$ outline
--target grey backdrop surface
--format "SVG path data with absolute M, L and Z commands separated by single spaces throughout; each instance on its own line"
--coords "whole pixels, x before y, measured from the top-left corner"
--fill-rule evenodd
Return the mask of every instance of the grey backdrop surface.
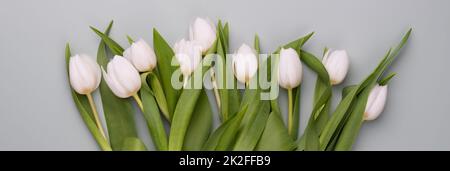
M 255 33 L 260 36 L 263 51 L 268 53 L 280 45 L 312 31 L 317 32 L 305 47 L 316 54 L 320 54 L 324 46 L 347 50 L 351 59 L 350 72 L 344 84 L 348 85 L 358 83 L 373 69 L 389 47 L 396 44 L 409 27 L 413 27 L 414 31 L 408 44 L 391 69 L 399 74 L 390 84 L 388 102 L 385 111 L 378 120 L 364 124 L 354 150 L 450 150 L 450 114 L 448 109 L 450 105 L 450 86 L 448 66 L 450 59 L 448 52 L 450 44 L 450 0 L 368 0 L 364 1 L 358 0 L 329 1 L 319 0 L 244 1 L 232 0 L 211 1 L 205 0 L 183 1 L 168 0 L 162 1 L 135 1 L 103 0 L 99 1 L 81 0 L 76 1 L 42 0 L 38 1 L 26 0 L 4 0 L 0 4 L 0 150 L 98 150 L 95 142 L 83 123 L 71 99 L 64 65 L 64 44 L 70 42 L 74 53 L 85 53 L 95 56 L 99 38 L 87 27 L 91 25 L 103 29 L 112 18 L 116 22 L 111 35 L 123 45 L 127 45 L 125 34 L 152 42 L 152 28 L 156 27 L 171 44 L 177 40 L 187 36 L 188 24 L 197 16 L 208 17 L 213 20 L 221 19 L 231 23 L 231 47 L 233 51 L 243 43 L 251 44 Z M 316 75 L 306 68 L 304 72 L 301 117 L 301 126 L 303 131 L 311 108 L 311 99 Z M 142 117 L 137 113 L 136 118 L 142 139 L 150 145 L 149 137 Z M 286 94 L 284 91 L 280 98 L 281 107 L 286 108 Z M 340 96 L 341 85 L 335 89 L 334 103 Z M 97 105 L 102 105 L 96 93 Z

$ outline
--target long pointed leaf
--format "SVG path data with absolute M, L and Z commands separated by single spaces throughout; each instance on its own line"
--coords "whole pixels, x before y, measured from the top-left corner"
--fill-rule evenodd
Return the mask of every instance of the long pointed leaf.
M 142 77 L 142 87 L 140 91 L 140 95 L 144 109 L 143 114 L 146 120 L 152 140 L 157 150 L 161 150 L 164 151 L 168 149 L 168 144 L 167 135 L 165 131 L 163 123 L 161 118 L 160 113 L 155 97 L 152 93 L 153 87 L 150 88 L 148 84 L 149 79 L 153 79 L 147 72 L 140 76 Z
M 270 112 L 270 105 L 269 101 L 262 101 L 262 103 L 257 113 L 256 112 L 256 117 L 252 123 L 248 123 L 241 132 L 239 136 L 233 149 L 235 151 L 251 151 L 254 149 L 258 142 L 263 132 L 267 122 Z
M 81 116 L 87 127 L 98 144 L 102 150 L 106 151 L 110 151 L 112 150 L 107 140 L 103 137 L 95 123 L 92 112 L 91 112 L 89 104 L 87 97 L 82 95 L 78 94 L 71 88 L 71 93 L 75 104 L 79 111 Z M 71 56 L 71 52 L 70 49 L 69 44 L 66 45 L 65 56 L 67 72 L 67 76 L 69 77 L 69 60 Z
M 157 66 L 161 82 L 164 90 L 168 108 L 170 116 L 172 117 L 174 111 L 177 104 L 178 99 L 180 95 L 180 90 L 174 89 L 172 85 L 171 80 L 172 75 L 177 68 L 171 64 L 174 53 L 172 49 L 168 43 L 164 39 L 156 29 L 153 29 L 153 40 L 155 53 L 157 57 L 158 64 Z
M 190 151 L 200 151 L 208 138 L 212 128 L 212 110 L 205 90 L 203 90 L 197 102 L 193 115 L 191 119 L 190 124 L 187 130 L 185 139 L 184 141 L 183 150 Z
M 267 121 L 266 126 L 260 139 L 260 140 L 255 148 L 256 151 L 289 151 L 293 150 L 297 147 L 296 146 L 294 142 L 289 135 L 284 123 L 279 115 L 272 112 L 269 116 L 269 117 Z
M 123 99 L 115 96 L 106 83 L 103 78 L 100 84 L 100 92 L 102 101 L 103 109 L 108 129 L 111 145 L 114 150 L 122 150 L 124 143 L 125 139 L 132 137 L 137 137 L 137 131 L 135 126 L 134 117 L 134 110 L 129 99 Z M 106 66 L 109 60 L 107 56 L 106 46 L 102 38 L 98 49 L 97 58 L 97 62 L 102 66 L 106 68 Z M 109 34 L 109 31 L 112 26 L 112 21 L 107 30 L 105 35 Z

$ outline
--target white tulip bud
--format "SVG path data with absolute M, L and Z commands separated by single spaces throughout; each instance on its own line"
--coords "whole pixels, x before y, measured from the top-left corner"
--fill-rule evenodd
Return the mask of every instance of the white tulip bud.
M 101 79 L 101 71 L 99 66 L 91 57 L 82 54 L 80 55 L 76 55 L 71 57 L 69 61 L 69 75 L 70 83 L 73 88 L 77 93 L 86 95 L 92 92 L 99 86 Z
M 332 51 L 328 50 L 325 54 L 323 59 L 322 62 L 324 65 L 330 77 L 330 81 L 332 85 L 336 85 L 341 83 L 345 78 L 349 68 L 349 58 L 346 51 L 344 50 L 338 50 Z
M 137 93 L 141 86 L 140 76 L 138 72 L 129 61 L 122 57 L 117 55 L 107 64 L 107 73 L 102 67 L 104 77 L 107 84 L 112 91 L 115 95 L 121 98 L 126 98 L 131 96 Z
M 192 24 L 190 26 L 189 31 L 190 41 L 194 41 L 200 45 L 203 53 L 205 53 L 213 44 L 216 39 L 216 29 L 214 24 L 209 20 L 200 18 L 196 18 Z
M 280 86 L 286 89 L 291 89 L 296 87 L 300 85 L 302 78 L 302 64 L 300 60 L 300 58 L 298 54 L 295 50 L 291 48 L 286 49 L 282 48 L 280 52 L 280 56 L 278 70 L 278 81 Z
M 255 74 L 256 74 L 258 66 L 258 60 L 256 54 L 256 52 L 249 46 L 245 44 L 243 44 L 234 55 L 233 57 L 232 66 L 235 77 L 236 76 L 237 80 L 243 83 L 248 83 Z
M 192 41 L 187 41 L 183 39 L 174 44 L 174 49 L 176 58 L 178 61 L 180 65 L 180 69 L 183 74 L 183 75 L 186 79 L 197 67 L 200 63 L 202 59 L 202 56 L 201 47 L 194 42 Z
M 133 43 L 132 43 L 131 47 L 127 48 L 124 52 L 123 54 L 125 58 L 129 60 L 139 72 L 144 72 L 151 71 L 155 68 L 157 61 L 156 56 L 153 49 L 142 39 L 139 39 L 139 40 Z
M 386 102 L 387 96 L 387 85 L 382 86 L 380 85 L 375 85 L 372 89 L 369 95 L 364 114 L 364 120 L 373 120 L 377 118 L 380 115 L 384 108 Z

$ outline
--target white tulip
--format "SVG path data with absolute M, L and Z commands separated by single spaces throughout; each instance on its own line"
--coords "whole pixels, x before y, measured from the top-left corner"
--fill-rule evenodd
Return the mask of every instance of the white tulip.
M 249 46 L 245 44 L 243 44 L 234 55 L 233 57 L 232 66 L 234 74 L 238 81 L 239 81 L 243 83 L 248 83 L 255 74 L 256 74 L 258 66 L 258 61 L 255 50 Z
M 135 95 L 140 88 L 141 84 L 140 76 L 138 72 L 129 61 L 122 57 L 117 55 L 107 64 L 107 72 L 102 68 L 105 80 L 109 87 L 115 95 L 121 98 L 126 98 Z
M 88 56 L 83 54 L 79 55 L 78 54 L 71 57 L 69 61 L 69 77 L 71 85 L 77 93 L 85 95 L 89 94 L 95 90 L 99 86 L 101 79 L 101 71 L 99 66 L 92 58 Z
M 213 44 L 216 39 L 216 29 L 214 24 L 209 20 L 200 18 L 196 18 L 192 24 L 190 26 L 189 31 L 190 41 L 193 41 L 197 43 L 201 46 L 202 52 L 205 53 Z
M 296 87 L 301 84 L 302 76 L 302 64 L 300 60 L 299 56 L 295 50 L 291 48 L 287 49 L 282 48 L 280 52 L 280 56 L 278 70 L 278 77 L 279 85 L 284 88 L 287 89 L 291 89 Z
M 349 68 L 349 58 L 346 51 L 344 50 L 338 50 L 332 51 L 328 50 L 325 54 L 323 59 L 322 62 L 324 65 L 330 77 L 330 81 L 332 85 L 336 85 L 341 83 L 345 78 Z
M 175 56 L 180 65 L 180 69 L 182 73 L 184 78 L 187 79 L 200 63 L 202 59 L 202 56 L 201 47 L 192 41 L 187 41 L 183 39 L 179 41 L 174 45 Z
M 364 114 L 364 120 L 373 120 L 377 118 L 380 115 L 384 108 L 386 102 L 387 96 L 387 85 L 382 86 L 380 85 L 375 85 L 372 89 L 369 95 Z
M 155 67 L 157 63 L 156 55 L 155 55 L 154 51 L 143 39 L 139 39 L 139 40 L 133 43 L 130 47 L 125 50 L 123 54 L 125 58 L 129 60 L 139 72 L 143 72 L 152 71 Z
M 70 57 L 69 64 L 69 77 L 71 85 L 76 92 L 80 94 L 86 95 L 94 117 L 95 123 L 103 138 L 106 138 L 106 135 L 104 131 L 100 120 L 99 119 L 98 114 L 93 98 L 91 94 L 99 85 L 101 81 L 101 71 L 99 66 L 92 58 L 87 55 L 81 54 L 82 55 L 77 55 Z M 105 147 L 106 150 L 110 150 L 110 147 Z

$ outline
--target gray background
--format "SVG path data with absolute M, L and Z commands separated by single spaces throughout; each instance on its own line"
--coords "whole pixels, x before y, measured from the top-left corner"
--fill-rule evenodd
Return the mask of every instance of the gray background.
M 97 1 L 85 0 L 71 1 L 49 0 L 3 0 L 0 5 L 0 150 L 98 150 L 95 142 L 83 123 L 71 99 L 64 65 L 64 44 L 70 41 L 74 53 L 85 53 L 95 56 L 99 39 L 87 26 L 92 25 L 103 29 L 112 18 L 116 22 L 111 35 L 123 45 L 127 45 L 125 34 L 152 42 L 152 28 L 156 27 L 172 45 L 177 40 L 187 36 L 188 24 L 197 16 L 208 17 L 215 21 L 220 18 L 231 23 L 231 47 L 233 51 L 242 43 L 252 43 L 254 34 L 258 33 L 261 38 L 262 49 L 266 52 L 271 51 L 280 45 L 312 31 L 317 33 L 304 47 L 318 55 L 325 46 L 333 48 L 346 49 L 351 57 L 350 73 L 345 81 L 345 85 L 358 83 L 371 72 L 388 48 L 396 44 L 409 27 L 413 27 L 414 31 L 409 42 L 391 69 L 399 74 L 390 84 L 388 102 L 384 113 L 375 121 L 364 124 L 354 150 L 450 150 L 450 114 L 448 108 L 450 104 L 450 84 L 447 67 L 450 62 L 448 51 L 450 44 L 450 0 L 366 0 L 344 0 L 340 1 L 308 0 L 299 1 L 289 0 L 264 2 L 255 0 L 247 1 L 230 0 L 216 1 L 201 0 L 189 1 L 131 1 L 105 0 Z M 301 127 L 304 128 L 311 109 L 311 99 L 316 76 L 307 68 L 304 72 L 301 118 Z M 146 143 L 150 143 L 142 117 L 138 113 L 136 117 L 141 131 L 141 137 Z M 341 85 L 335 88 L 335 103 L 340 97 Z M 287 108 L 285 91 L 280 99 L 283 109 Z M 102 105 L 96 93 L 97 105 Z

